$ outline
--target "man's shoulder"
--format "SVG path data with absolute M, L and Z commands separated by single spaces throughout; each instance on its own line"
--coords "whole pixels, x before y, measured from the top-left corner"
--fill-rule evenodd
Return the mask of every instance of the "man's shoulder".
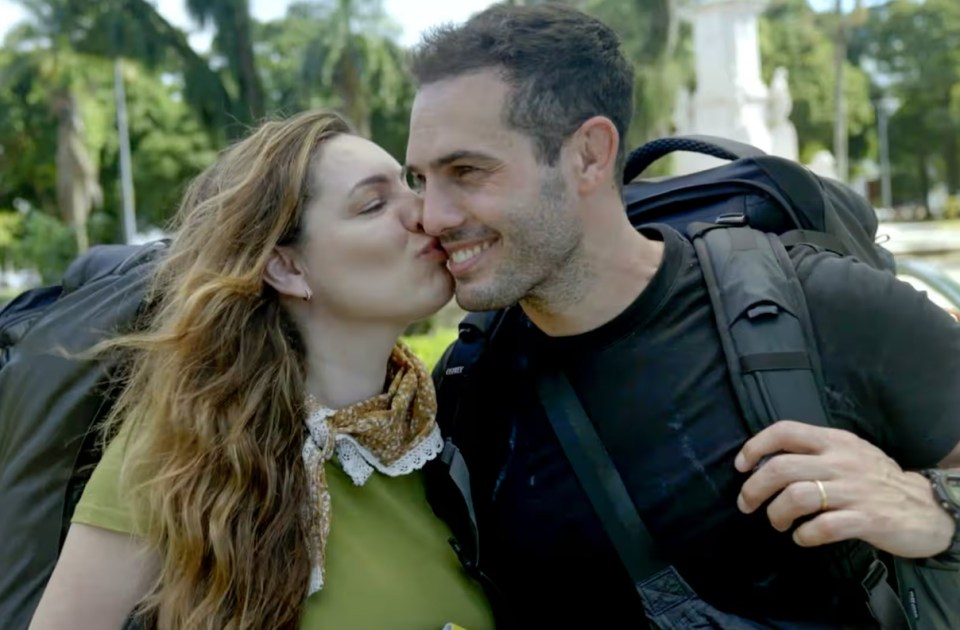
M 847 307 L 862 304 L 874 307 L 896 307 L 898 303 L 891 301 L 902 284 L 890 270 L 878 269 L 855 258 L 809 247 L 799 247 L 790 252 L 800 283 L 808 300 L 830 304 L 840 302 Z
M 913 353 L 933 352 L 930 343 L 943 343 L 956 337 L 955 323 L 950 315 L 931 302 L 923 292 L 900 280 L 889 270 L 875 268 L 856 259 L 806 247 L 795 248 L 808 251 L 791 252 L 813 325 L 822 343 L 843 345 L 847 347 L 879 344 L 889 348 L 898 347 L 902 352 Z M 925 347 L 913 332 L 921 328 L 934 337 Z

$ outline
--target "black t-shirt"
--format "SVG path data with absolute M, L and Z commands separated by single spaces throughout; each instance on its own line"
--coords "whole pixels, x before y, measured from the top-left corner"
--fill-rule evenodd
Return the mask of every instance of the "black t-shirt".
M 825 579 L 823 552 L 800 548 L 770 525 L 762 510 L 750 517 L 739 513 L 735 500 L 746 477 L 734 470 L 734 457 L 748 437 L 729 379 L 708 296 L 692 245 L 675 231 L 665 227 L 648 230 L 646 235 L 665 241 L 664 260 L 650 284 L 624 313 L 596 330 L 573 337 L 549 338 L 524 320 L 496 340 L 501 349 L 509 348 L 510 361 L 501 361 L 481 375 L 484 387 L 462 448 L 472 473 L 481 534 L 481 562 L 528 627 L 600 627 L 627 619 L 641 628 L 643 614 L 637 595 L 560 448 L 536 398 L 531 377 L 541 362 L 562 366 L 606 446 L 644 520 L 668 558 L 701 598 L 722 610 L 754 619 L 837 621 L 862 619 L 863 601 L 840 601 L 836 585 Z M 795 258 L 820 348 L 830 410 L 836 424 L 876 444 L 907 469 L 935 466 L 960 440 L 960 326 L 911 287 L 865 265 L 809 249 Z

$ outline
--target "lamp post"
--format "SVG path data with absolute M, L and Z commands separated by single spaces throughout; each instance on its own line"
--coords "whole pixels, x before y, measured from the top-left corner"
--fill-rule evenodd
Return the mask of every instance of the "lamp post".
M 119 145 L 124 237 L 124 243 L 131 244 L 135 238 L 136 230 L 135 205 L 131 154 L 122 63 L 121 57 L 115 59 L 114 73 L 116 105 L 117 111 L 117 126 L 119 137 Z
M 891 170 L 889 150 L 889 118 L 896 113 L 901 104 L 898 98 L 891 96 L 884 96 L 876 101 L 876 107 L 878 115 L 878 131 L 880 147 L 881 195 L 882 206 L 886 209 L 892 208 L 893 203 L 892 199 Z

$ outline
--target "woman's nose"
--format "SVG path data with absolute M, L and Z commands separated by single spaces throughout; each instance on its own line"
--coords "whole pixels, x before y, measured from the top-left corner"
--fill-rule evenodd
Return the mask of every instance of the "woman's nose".
M 421 197 L 413 192 L 408 192 L 409 197 L 405 201 L 401 207 L 400 214 L 400 219 L 402 224 L 408 231 L 418 233 L 424 233 L 422 222 L 423 212 L 423 201 Z

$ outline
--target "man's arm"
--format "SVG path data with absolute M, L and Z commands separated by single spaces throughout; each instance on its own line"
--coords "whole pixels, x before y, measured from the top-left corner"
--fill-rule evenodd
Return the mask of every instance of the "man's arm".
M 946 469 L 960 469 L 960 443 L 959 443 L 944 460 L 940 463 L 939 468 Z
M 900 557 L 933 557 L 948 548 L 957 524 L 937 503 L 928 480 L 914 470 L 960 464 L 960 324 L 914 289 L 886 274 L 850 260 L 820 253 L 799 266 L 825 367 L 844 385 L 851 410 L 864 417 L 859 437 L 850 432 L 785 421 L 776 424 L 747 441 L 737 459 L 737 469 L 749 474 L 737 502 L 742 512 L 753 512 L 772 498 L 766 512 L 774 528 L 787 532 L 800 517 L 814 515 L 794 531 L 794 540 L 802 546 L 814 546 L 847 539 L 860 539 Z

